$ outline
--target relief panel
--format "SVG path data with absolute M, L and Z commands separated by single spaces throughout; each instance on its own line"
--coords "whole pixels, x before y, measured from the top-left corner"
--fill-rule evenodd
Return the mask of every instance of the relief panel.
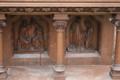
M 47 28 L 42 28 L 44 27 L 37 22 L 39 21 L 36 21 L 35 17 L 27 16 L 28 17 L 24 16 L 21 16 L 19 20 L 13 25 L 14 27 L 12 28 L 13 36 L 12 35 L 13 39 L 14 51 L 17 52 L 32 51 L 43 51 L 47 50 L 48 37 L 48 33 Z
M 97 22 L 94 17 L 90 16 L 78 17 L 78 16 L 75 18 L 74 19 L 69 27 L 67 35 L 67 38 L 69 42 L 66 43 L 68 43 L 67 50 L 70 51 L 79 51 L 77 52 L 81 51 L 79 52 L 84 51 L 82 52 L 87 51 L 91 51 L 96 50 L 98 49 L 97 45 L 98 47 L 98 26 L 99 26 Z

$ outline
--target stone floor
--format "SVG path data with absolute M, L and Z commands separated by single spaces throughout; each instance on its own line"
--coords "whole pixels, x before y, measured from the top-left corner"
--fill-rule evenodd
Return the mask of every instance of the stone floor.
M 79 66 L 81 65 L 72 65 L 66 66 L 66 69 L 64 73 L 57 73 L 53 70 L 52 65 L 48 66 L 19 66 L 9 67 L 7 72 L 8 74 L 8 78 L 5 80 L 112 80 L 109 75 L 110 67 L 111 66 L 98 65 L 100 66 L 96 65 L 98 66 L 93 65 L 89 66 L 90 65 Z

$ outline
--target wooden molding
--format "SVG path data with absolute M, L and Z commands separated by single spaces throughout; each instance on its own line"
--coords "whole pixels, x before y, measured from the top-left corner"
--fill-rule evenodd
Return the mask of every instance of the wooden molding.
M 119 13 L 120 11 L 120 7 L 108 7 L 110 8 L 104 7 L 0 7 L 0 13 L 7 14 L 12 13 L 16 14 L 17 13 L 29 13 L 27 14 L 32 13 L 52 13 L 50 14 L 59 13 L 63 13 L 61 14 L 68 13 L 93 13 L 91 14 L 96 13 L 108 13 L 106 14 L 111 13 Z
M 120 1 L 116 0 L 118 1 L 105 1 L 107 2 L 101 1 L 102 2 L 98 1 L 100 2 L 95 1 L 91 1 L 85 2 L 87 1 L 82 0 L 82 2 L 78 1 L 60 1 L 62 0 L 56 1 L 35 1 L 31 0 L 33 1 L 20 1 L 16 2 L 16 1 L 13 2 L 11 1 L 12 2 L 8 1 L 4 2 L 6 1 L 0 1 L 0 7 L 120 7 Z
M 92 2 L 97 2 L 95 3 L 102 2 L 111 2 L 109 3 L 114 2 L 120 2 L 119 0 L 0 0 L 0 2 L 81 2 L 81 3 L 85 2 L 83 3 L 87 2 L 85 3 Z
M 55 14 L 53 18 L 53 20 L 69 20 L 69 18 L 67 14 Z

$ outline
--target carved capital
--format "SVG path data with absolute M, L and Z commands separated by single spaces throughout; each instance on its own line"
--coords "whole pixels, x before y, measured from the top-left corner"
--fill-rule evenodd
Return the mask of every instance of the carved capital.
M 54 28 L 55 27 L 57 31 L 64 31 L 67 26 L 67 22 L 69 19 L 68 15 L 64 14 L 55 14 L 53 18 L 54 22 L 53 23 Z
M 3 22 L 2 24 L 0 20 L 0 33 L 4 32 L 3 31 L 3 26 L 4 28 L 3 24 Z M 5 25 L 5 24 L 4 23 L 4 25 Z
M 116 14 L 112 15 L 112 17 L 108 20 L 112 21 L 110 22 L 118 28 L 116 29 L 120 29 L 120 14 Z
M 4 20 L 0 20 L 0 33 L 3 32 L 3 27 L 5 27 L 6 26 L 6 22 Z
M 6 18 L 4 14 L 0 14 L 0 32 L 2 32 L 2 28 L 6 26 L 6 20 L 5 22 Z
M 56 29 L 58 31 L 64 31 L 67 26 L 67 21 L 55 21 L 53 24 L 53 25 Z

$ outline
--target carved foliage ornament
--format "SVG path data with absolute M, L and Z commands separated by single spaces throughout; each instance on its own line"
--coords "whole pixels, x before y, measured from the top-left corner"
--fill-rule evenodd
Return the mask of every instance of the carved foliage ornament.
M 2 28 L 6 26 L 6 21 L 4 20 L 0 20 L 0 34 L 2 31 L 3 33 Z
M 2 32 L 2 28 L 6 26 L 6 21 L 4 20 L 0 20 L 0 32 Z
M 53 24 L 53 25 L 56 29 L 57 30 L 64 30 L 67 26 L 67 21 L 55 21 Z
M 120 28 L 120 15 L 119 15 L 113 14 L 115 15 L 111 15 L 113 16 L 109 19 L 113 25 L 114 24 L 119 30 Z
M 111 13 L 120 12 L 120 7 L 108 7 L 110 8 L 102 7 L 101 8 L 95 7 L 83 7 L 85 8 L 81 7 L 58 7 L 60 8 L 54 7 L 0 7 L 0 12 L 3 13 L 9 13 L 18 12 L 25 13 L 29 13 L 33 12 L 31 13 L 42 12 L 49 12 L 53 13 L 58 12 L 107 12 Z

